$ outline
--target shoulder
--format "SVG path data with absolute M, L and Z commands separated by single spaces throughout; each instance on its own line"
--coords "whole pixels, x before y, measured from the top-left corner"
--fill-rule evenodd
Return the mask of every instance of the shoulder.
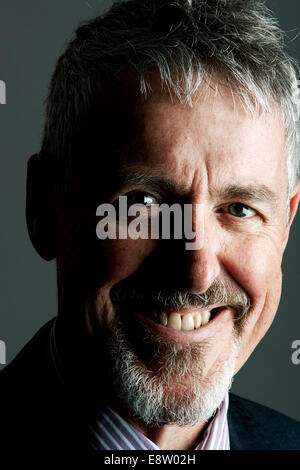
M 300 450 L 300 423 L 272 409 L 249 400 L 230 393 L 229 398 L 228 420 L 231 448 L 233 450 Z
M 44 413 L 44 403 L 49 400 L 53 392 L 51 386 L 51 378 L 49 374 L 48 358 L 49 352 L 49 335 L 52 322 L 49 322 L 40 329 L 31 340 L 27 343 L 13 360 L 0 373 L 0 382 L 1 398 L 0 405 L 1 427 L 0 432 L 1 438 L 1 442 L 6 442 L 12 432 L 15 435 L 17 426 L 24 437 L 27 436 L 30 423 L 38 422 L 39 417 Z M 3 432 L 5 432 L 5 436 L 1 436 Z
M 49 337 L 51 328 L 54 320 L 51 320 L 42 327 L 22 349 L 12 361 L 12 362 L 3 369 L 0 373 L 0 384 L 1 390 L 9 390 L 11 393 L 18 384 L 22 385 L 23 390 L 30 386 L 32 380 L 37 381 L 41 376 L 42 371 L 45 370 L 45 365 L 47 364 L 49 352 Z
M 51 366 L 50 351 L 49 345 L 51 328 L 54 320 L 51 320 L 39 330 L 36 334 L 24 347 L 12 362 L 3 369 L 0 374 L 0 388 L 1 392 L 0 409 L 1 422 L 0 427 L 0 449 L 15 446 L 28 449 L 35 448 L 51 449 L 78 448 L 85 446 L 84 437 L 80 428 L 81 418 L 79 410 L 75 408 L 72 399 L 72 391 L 64 391 L 57 382 L 57 378 Z

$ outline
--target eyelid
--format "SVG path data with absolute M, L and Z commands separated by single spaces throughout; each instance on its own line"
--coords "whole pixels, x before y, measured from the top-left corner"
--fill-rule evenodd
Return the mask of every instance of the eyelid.
M 153 202 L 153 204 L 158 203 L 160 203 L 163 198 L 163 196 L 152 190 L 139 189 L 135 188 L 137 189 L 132 189 L 128 191 L 125 191 L 119 194 L 118 197 L 123 196 L 137 195 L 151 196 L 157 202 Z
M 219 211 L 227 214 L 238 219 L 250 219 L 255 217 L 258 216 L 264 219 L 264 216 L 256 209 L 252 207 L 248 204 L 244 202 L 238 201 L 231 201 L 226 204 L 223 204 L 219 209 Z M 231 205 L 235 205 L 233 204 L 239 204 L 254 212 L 255 214 L 251 215 L 253 216 L 238 217 L 233 215 L 229 213 L 228 209 Z

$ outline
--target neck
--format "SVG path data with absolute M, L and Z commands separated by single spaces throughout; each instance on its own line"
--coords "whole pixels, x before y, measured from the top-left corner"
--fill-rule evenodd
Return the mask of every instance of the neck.
M 197 423 L 196 425 L 186 426 L 179 426 L 174 424 L 170 425 L 161 425 L 149 427 L 143 423 L 134 419 L 126 413 L 119 413 L 115 407 L 111 406 L 110 407 L 113 411 L 117 413 L 131 425 L 144 435 L 162 450 L 189 450 L 195 448 L 196 446 L 202 439 L 204 432 L 208 425 L 208 423 Z

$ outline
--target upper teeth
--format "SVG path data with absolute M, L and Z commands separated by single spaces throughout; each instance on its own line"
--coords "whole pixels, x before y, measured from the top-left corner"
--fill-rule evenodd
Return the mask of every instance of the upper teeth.
M 210 319 L 210 311 L 206 310 L 205 311 L 199 312 L 195 314 L 188 314 L 182 315 L 178 312 L 173 312 L 169 314 L 165 312 L 161 312 L 159 316 L 159 320 L 162 325 L 171 328 L 178 330 L 192 330 L 208 323 Z

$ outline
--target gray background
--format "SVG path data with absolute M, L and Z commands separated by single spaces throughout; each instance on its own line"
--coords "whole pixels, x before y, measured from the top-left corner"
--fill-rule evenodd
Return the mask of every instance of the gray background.
M 56 314 L 56 286 L 54 262 L 46 263 L 35 252 L 28 238 L 24 215 L 26 164 L 28 156 L 38 151 L 44 115 L 44 102 L 50 77 L 57 59 L 64 49 L 78 23 L 101 13 L 112 2 L 97 0 L 0 0 L 0 79 L 7 83 L 7 104 L 0 106 L 0 296 L 0 339 L 6 342 L 8 364 L 25 344 L 42 325 Z M 291 363 L 291 344 L 296 339 L 300 339 L 300 311 L 298 303 L 300 252 L 299 246 L 300 218 L 298 213 L 290 238 L 283 264 L 283 294 L 279 310 L 271 328 L 243 368 L 236 377 L 233 387 L 234 392 L 274 408 L 300 421 L 300 367 Z M 268 6 L 273 10 L 290 39 L 288 46 L 290 52 L 299 62 L 300 58 L 300 7 L 300 0 L 267 1 Z M 0 364 L 0 370 L 6 366 Z

